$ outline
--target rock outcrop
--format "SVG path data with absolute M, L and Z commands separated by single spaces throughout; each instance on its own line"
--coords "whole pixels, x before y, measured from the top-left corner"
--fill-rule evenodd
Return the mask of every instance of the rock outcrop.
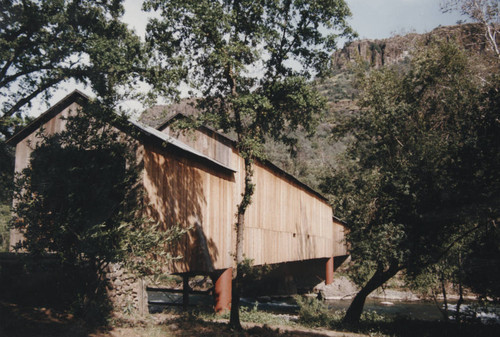
M 484 35 L 484 29 L 478 24 L 460 24 L 462 25 L 438 27 L 428 33 L 422 34 L 411 33 L 403 36 L 398 35 L 390 38 L 378 40 L 357 40 L 347 44 L 344 48 L 334 53 L 332 57 L 334 69 L 344 69 L 350 64 L 360 59 L 377 68 L 386 65 L 390 65 L 404 62 L 418 45 L 427 45 L 432 41 L 438 39 L 455 41 L 467 49 L 471 49 L 479 52 L 483 52 L 489 48 Z

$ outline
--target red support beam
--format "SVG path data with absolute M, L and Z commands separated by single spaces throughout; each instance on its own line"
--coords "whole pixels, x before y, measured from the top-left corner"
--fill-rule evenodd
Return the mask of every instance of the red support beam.
M 222 274 L 218 278 L 215 283 L 215 309 L 216 313 L 221 313 L 227 310 L 230 310 L 231 304 L 232 280 L 232 268 L 227 268 L 229 269 L 224 270 Z
M 333 283 L 334 275 L 334 258 L 332 257 L 326 261 L 326 269 L 325 284 L 328 285 L 332 283 Z

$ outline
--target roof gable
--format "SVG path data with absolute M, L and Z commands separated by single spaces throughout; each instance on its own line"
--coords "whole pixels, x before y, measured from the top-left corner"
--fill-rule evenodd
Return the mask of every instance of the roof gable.
M 174 138 L 163 133 L 153 128 L 139 124 L 140 123 L 127 119 L 122 123 L 118 123 L 114 126 L 124 133 L 128 134 L 142 142 L 149 142 L 156 146 L 175 151 L 185 156 L 192 158 L 210 166 L 214 166 L 226 172 L 232 173 L 236 172 L 229 167 L 203 154 L 191 147 Z M 6 142 L 10 145 L 16 145 L 28 136 L 40 128 L 44 124 L 54 118 L 65 109 L 73 103 L 77 103 L 82 106 L 89 102 L 90 98 L 78 90 L 75 90 L 54 105 L 25 127 L 19 131 Z
M 6 142 L 7 144 L 12 145 L 16 145 L 25 138 L 32 133 L 38 129 L 44 124 L 56 116 L 65 109 L 72 104 L 76 102 L 81 105 L 83 105 L 89 101 L 89 97 L 78 90 L 75 90 L 69 94 L 62 99 L 51 107 L 30 123 L 27 126 L 20 130 L 9 139 Z

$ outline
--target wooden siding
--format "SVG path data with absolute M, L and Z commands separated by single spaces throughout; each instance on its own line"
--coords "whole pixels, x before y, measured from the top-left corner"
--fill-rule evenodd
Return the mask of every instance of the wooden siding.
M 328 203 L 298 186 L 281 175 L 261 164 L 256 163 L 254 169 L 255 192 L 252 203 L 247 210 L 246 221 L 246 229 L 244 243 L 244 252 L 246 256 L 253 259 L 255 265 L 296 261 L 340 255 L 344 255 L 343 242 L 343 226 L 335 225 L 332 220 L 332 210 Z
M 16 145 L 15 172 L 20 172 L 29 165 L 30 157 L 32 151 L 36 146 L 40 139 L 37 135 L 40 129 L 30 134 L 22 140 Z M 63 118 L 67 118 L 72 112 L 76 112 L 80 105 L 73 103 L 54 117 L 42 125 L 44 135 L 51 135 L 61 131 L 65 129 L 66 122 L 68 122 Z
M 144 166 L 142 177 L 150 216 L 163 224 L 164 228 L 177 224 L 191 228 L 188 235 L 176 246 L 169 249 L 184 257 L 168 268 L 172 272 L 205 272 L 232 267 L 234 263 L 232 256 L 235 250 L 235 216 L 244 186 L 244 161 L 228 142 L 217 135 L 196 130 L 179 138 L 200 152 L 235 170 L 222 172 L 193 158 L 152 145 L 147 144 L 139 148 Z M 247 210 L 244 240 L 244 254 L 257 265 L 325 258 L 347 254 L 344 242 L 344 227 L 339 223 L 333 221 L 331 208 L 325 200 L 279 170 L 257 162 L 254 169 L 255 192 L 252 203 Z M 18 172 L 27 167 L 32 149 L 39 140 L 34 131 L 17 144 L 15 168 Z M 79 108 L 76 102 L 42 125 L 46 134 L 52 134 L 64 130 L 66 122 L 60 118 Z M 21 234 L 11 231 L 11 244 L 22 238 Z
M 232 149 L 230 144 L 221 137 L 207 129 L 205 133 L 199 130 L 189 130 L 181 133 L 172 131 L 170 127 L 166 127 L 162 132 L 171 136 L 192 147 L 203 154 L 227 166 L 231 167 L 231 163 Z M 210 135 L 206 133 L 208 132 L 212 134 Z
M 232 265 L 232 259 L 230 254 L 232 250 L 232 225 L 236 208 L 230 197 L 234 183 L 234 178 L 232 174 L 221 174 L 192 160 L 181 157 L 146 145 L 144 157 L 144 172 L 143 176 L 149 210 L 149 214 L 156 220 L 168 227 L 176 224 L 185 227 L 191 227 L 189 234 L 171 251 L 175 254 L 184 256 L 181 260 L 173 264 L 172 271 L 176 272 L 195 271 L 211 271 L 228 267 Z
M 255 265 L 270 264 L 346 255 L 346 246 L 344 242 L 344 227 L 339 223 L 333 221 L 332 209 L 324 199 L 298 185 L 284 174 L 263 164 L 255 163 L 254 174 L 255 193 L 246 215 L 246 223 L 244 235 L 244 255 L 252 260 Z M 211 240 L 210 250 L 211 264 L 216 269 L 228 268 L 234 265 L 230 254 L 235 252 L 235 239 L 234 226 L 236 219 L 235 215 L 244 187 L 244 161 L 233 148 L 222 142 L 212 135 L 196 130 L 184 135 L 174 135 L 167 127 L 164 132 L 176 137 L 201 152 L 217 160 L 215 148 L 219 147 L 230 152 L 223 163 L 237 171 L 229 184 L 223 184 L 221 180 L 211 178 L 210 183 L 195 183 L 209 179 L 204 176 L 217 174 L 198 165 L 194 180 L 190 186 L 177 187 L 195 189 L 190 192 L 203 197 L 194 205 L 202 205 L 200 215 L 196 217 L 203 220 L 199 227 L 203 229 L 203 236 Z M 157 153 L 146 166 L 146 173 L 157 170 L 169 160 L 160 156 L 172 157 L 167 153 Z M 186 271 L 192 268 L 201 269 L 201 265 L 192 264 L 195 259 L 188 258 L 183 266 L 177 265 L 176 271 Z M 176 197 L 169 193 L 162 195 L 154 192 L 152 198 L 164 203 Z M 177 204 L 180 215 L 193 211 L 193 205 L 186 203 L 187 211 L 182 209 L 182 205 Z M 200 248 L 186 244 L 182 249 L 186 251 L 185 256 L 189 255 L 191 251 L 196 251 Z M 179 171 L 171 171 L 167 174 L 191 175 L 183 168 Z M 223 201 L 226 211 L 222 217 L 219 201 Z M 197 163 L 184 161 L 185 167 L 194 167 Z M 159 213 L 164 212 L 167 207 L 161 205 Z M 162 179 L 155 173 L 155 177 L 149 180 Z M 178 177 L 171 180 L 183 181 Z M 153 207 L 160 206 L 154 202 Z M 170 218 L 177 219 L 172 214 Z M 165 185 L 172 186 L 171 182 Z

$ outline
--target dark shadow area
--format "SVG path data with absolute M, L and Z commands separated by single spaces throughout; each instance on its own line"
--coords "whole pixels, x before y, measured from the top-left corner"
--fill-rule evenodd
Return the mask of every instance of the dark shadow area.
M 2 265 L 1 278 L 4 298 L 12 303 L 21 306 L 49 309 L 53 312 L 66 312 L 85 321 L 87 326 L 101 326 L 107 324 L 113 308 L 109 296 L 106 275 L 109 264 L 121 261 L 126 257 L 125 249 L 129 232 L 123 229 L 125 223 L 129 228 L 134 225 L 139 207 L 138 198 L 138 173 L 140 169 L 136 159 L 136 144 L 109 126 L 98 106 L 89 106 L 66 119 L 66 130 L 50 135 L 36 134 L 41 139 L 37 144 L 29 144 L 29 164 L 16 179 L 13 227 L 22 233 L 22 240 L 15 245 L 16 251 L 29 253 L 20 255 L 19 261 Z
M 51 336 L 87 336 L 96 331 L 95 327 L 87 324 L 70 313 L 74 311 L 74 304 L 78 297 L 78 290 L 81 286 L 81 282 L 86 279 L 82 273 L 77 273 L 72 275 L 62 272 L 59 261 L 53 256 L 37 259 L 21 254 L 3 253 L 0 257 L 0 336 L 4 337 Z
M 62 312 L 49 308 L 28 306 L 0 300 L 0 336 L 5 337 L 66 337 L 68 336 L 81 337 L 89 336 L 96 330 L 85 327 L 81 322 L 77 322 L 70 316 Z
M 334 326 L 333 329 L 336 329 L 367 334 L 372 333 L 376 331 L 383 335 L 398 337 L 488 337 L 496 337 L 500 335 L 500 325 L 486 325 L 478 323 L 469 323 L 461 324 L 453 322 L 433 321 L 426 321 L 402 319 L 395 319 L 394 321 L 375 323 L 364 322 L 354 326 Z
M 245 297 L 273 296 L 278 295 L 286 296 L 291 295 L 308 293 L 319 283 L 325 280 L 326 261 L 329 259 L 323 258 L 321 259 L 315 259 L 300 261 L 296 261 L 272 265 L 254 266 L 257 277 L 244 284 L 242 292 Z
M 336 270 L 348 259 L 349 255 L 343 255 L 341 256 L 335 256 L 334 259 L 334 270 Z

